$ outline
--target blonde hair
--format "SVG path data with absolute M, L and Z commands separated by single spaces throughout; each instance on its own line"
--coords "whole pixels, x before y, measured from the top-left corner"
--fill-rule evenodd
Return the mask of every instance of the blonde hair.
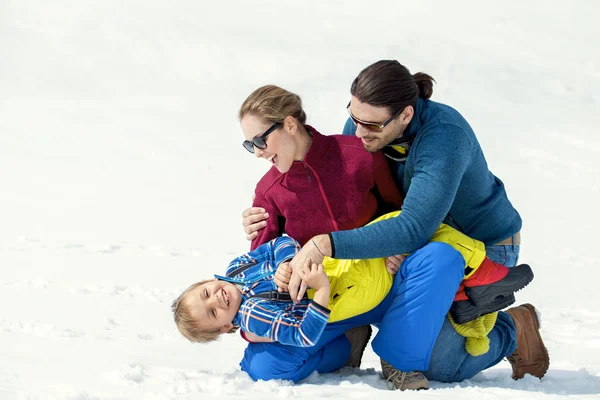
M 275 123 L 282 123 L 287 116 L 295 117 L 303 126 L 306 122 L 306 115 L 302 107 L 302 101 L 299 96 L 275 85 L 266 85 L 257 89 L 249 95 L 240 108 L 238 116 L 240 120 L 248 114 L 257 116 L 265 121 Z
M 185 301 L 189 292 L 212 280 L 204 280 L 194 284 L 189 287 L 178 297 L 174 300 L 171 306 L 175 323 L 180 333 L 191 342 L 204 343 L 208 343 L 216 340 L 221 334 L 221 333 L 218 329 L 213 331 L 204 331 L 199 325 L 197 320 L 193 318 Z M 227 333 L 233 333 L 237 331 L 239 327 L 235 326 Z

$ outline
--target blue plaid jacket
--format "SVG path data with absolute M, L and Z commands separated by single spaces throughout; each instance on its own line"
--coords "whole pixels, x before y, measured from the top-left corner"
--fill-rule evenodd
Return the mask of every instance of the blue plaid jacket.
M 250 252 L 234 259 L 229 265 L 226 272 L 226 276 L 214 275 L 218 279 L 238 284 L 242 292 L 242 303 L 233 323 L 240 326 L 241 330 L 288 345 L 303 347 L 313 346 L 319 339 L 328 321 L 331 311 L 310 300 L 302 300 L 298 305 L 290 301 L 271 301 L 266 299 L 253 297 L 253 295 L 278 290 L 273 278 L 277 268 L 282 262 L 290 261 L 300 249 L 299 242 L 284 235 L 262 245 Z

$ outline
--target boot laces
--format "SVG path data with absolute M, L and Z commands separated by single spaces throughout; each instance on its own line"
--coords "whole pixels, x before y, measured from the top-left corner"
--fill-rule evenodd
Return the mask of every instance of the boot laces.
M 391 373 L 387 379 L 386 384 L 389 390 L 400 389 L 401 389 L 404 382 L 407 376 L 407 372 L 403 372 L 398 370 L 395 370 L 395 371 Z M 395 383 L 399 383 L 396 387 Z

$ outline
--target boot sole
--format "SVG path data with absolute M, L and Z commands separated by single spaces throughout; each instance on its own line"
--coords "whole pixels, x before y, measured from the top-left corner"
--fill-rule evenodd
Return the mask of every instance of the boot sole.
M 518 271 L 510 271 L 519 273 L 517 280 L 505 285 L 502 284 L 502 280 L 493 284 L 483 286 L 471 287 L 465 288 L 465 293 L 473 304 L 477 306 L 484 306 L 494 301 L 499 297 L 507 297 L 511 294 L 513 294 L 524 288 L 533 280 L 534 276 L 533 272 L 530 266 L 526 264 L 521 264 L 520 266 L 510 268 L 513 270 L 518 268 Z
M 474 320 L 483 315 L 502 310 L 516 302 L 514 295 L 512 293 L 507 296 L 497 298 L 493 302 L 480 306 L 476 306 L 472 304 L 467 300 L 453 303 L 450 312 L 454 321 L 458 324 L 462 324 Z M 465 304 L 465 306 L 461 306 L 461 304 Z

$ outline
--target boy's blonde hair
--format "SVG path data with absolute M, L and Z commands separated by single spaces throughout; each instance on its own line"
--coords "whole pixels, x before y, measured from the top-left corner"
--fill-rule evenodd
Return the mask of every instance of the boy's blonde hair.
M 189 287 L 178 297 L 174 300 L 171 306 L 175 323 L 180 333 L 191 342 L 204 343 L 208 343 L 216 340 L 221 334 L 220 330 L 210 331 L 205 331 L 198 325 L 198 321 L 193 318 L 185 301 L 189 292 L 212 280 L 204 280 L 194 284 Z M 227 333 L 233 333 L 237 331 L 238 327 L 234 327 Z
M 306 122 L 306 115 L 302 107 L 302 102 L 300 96 L 274 85 L 267 85 L 259 88 L 249 95 L 240 108 L 238 116 L 240 120 L 247 114 L 254 115 L 267 122 L 275 123 L 277 122 L 282 123 L 287 116 L 291 116 L 297 119 L 303 126 Z

